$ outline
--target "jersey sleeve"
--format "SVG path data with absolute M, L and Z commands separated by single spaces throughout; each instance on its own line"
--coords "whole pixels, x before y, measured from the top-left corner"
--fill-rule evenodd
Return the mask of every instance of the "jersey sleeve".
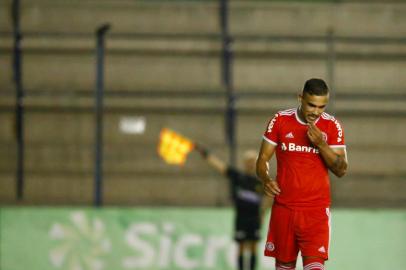
M 278 145 L 279 141 L 279 126 L 280 118 L 279 114 L 275 114 L 275 115 L 269 122 L 265 131 L 264 136 L 263 134 L 263 139 L 270 143 L 274 145 Z
M 332 121 L 330 125 L 329 131 L 328 138 L 327 142 L 330 147 L 335 148 L 345 147 L 345 144 L 344 131 L 340 123 L 337 119 L 333 118 L 330 120 Z

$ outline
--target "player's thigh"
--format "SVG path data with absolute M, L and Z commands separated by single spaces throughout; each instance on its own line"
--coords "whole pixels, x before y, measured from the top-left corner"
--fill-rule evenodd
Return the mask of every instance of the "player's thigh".
M 296 243 L 294 227 L 293 211 L 282 206 L 274 205 L 272 209 L 271 218 L 269 226 L 267 240 L 265 250 L 265 256 L 269 256 L 274 257 L 278 260 L 284 262 L 289 262 L 297 260 L 298 248 Z
M 307 257 L 319 257 L 328 260 L 328 255 L 330 242 L 331 226 L 331 217 L 329 209 L 322 208 L 324 209 L 319 209 L 310 211 L 306 211 L 303 218 L 303 223 L 298 234 L 298 241 L 299 249 L 301 250 L 302 256 Z

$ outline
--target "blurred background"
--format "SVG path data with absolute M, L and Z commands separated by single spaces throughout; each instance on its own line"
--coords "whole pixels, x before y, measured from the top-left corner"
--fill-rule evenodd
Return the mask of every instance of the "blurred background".
M 157 155 L 160 129 L 167 127 L 207 146 L 214 153 L 231 164 L 241 167 L 240 156 L 246 149 L 258 149 L 268 120 L 279 110 L 297 106 L 297 96 L 307 79 L 317 77 L 326 79 L 332 91 L 332 99 L 327 110 L 343 123 L 350 167 L 347 175 L 341 179 L 332 178 L 333 206 L 344 215 L 343 224 L 361 224 L 350 213 L 371 214 L 371 224 L 392 224 L 399 245 L 394 245 L 391 260 L 398 269 L 405 265 L 405 249 L 400 243 L 406 240 L 406 72 L 406 1 L 343 0 L 293 1 L 237 0 L 226 1 L 212 0 L 0 0 L 0 178 L 1 228 L 3 239 L 0 244 L 0 269 L 21 269 L 15 259 L 22 254 L 18 246 L 10 249 L 12 227 L 22 230 L 17 220 L 47 219 L 50 223 L 42 232 L 60 236 L 60 229 L 52 230 L 55 218 L 67 219 L 72 213 L 65 208 L 84 211 L 73 220 L 83 220 L 86 215 L 96 215 L 91 206 L 107 206 L 117 210 L 117 215 L 129 215 L 116 209 L 152 209 L 150 213 L 162 216 L 162 206 L 193 212 L 192 208 L 225 211 L 231 206 L 228 182 L 196 154 L 192 152 L 184 166 L 169 166 Z M 159 266 L 133 266 L 137 269 L 163 269 Z M 211 267 L 188 265 L 187 269 L 207 269 Z M 116 218 L 105 213 L 107 224 Z M 56 270 L 62 267 L 63 263 L 53 263 Z M 393 241 L 388 239 L 378 250 Z M 43 269 L 55 269 L 44 263 Z M 91 266 L 82 269 L 103 269 Z

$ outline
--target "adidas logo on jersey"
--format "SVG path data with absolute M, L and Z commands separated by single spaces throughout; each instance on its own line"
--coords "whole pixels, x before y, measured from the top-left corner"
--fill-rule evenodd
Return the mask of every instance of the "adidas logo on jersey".
M 289 138 L 294 138 L 294 136 L 292 132 L 290 132 L 284 137 Z
M 325 247 L 323 246 L 322 246 L 317 250 L 322 253 L 326 253 Z
M 303 146 L 297 145 L 294 143 L 288 143 L 288 145 L 287 145 L 284 143 L 281 144 L 281 148 L 283 151 L 296 152 L 300 152 L 313 153 L 318 154 L 319 152 L 320 151 L 316 148 L 309 146 Z

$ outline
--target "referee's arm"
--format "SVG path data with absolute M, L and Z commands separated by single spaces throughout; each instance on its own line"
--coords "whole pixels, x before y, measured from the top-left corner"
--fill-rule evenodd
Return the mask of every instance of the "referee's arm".
M 216 156 L 212 154 L 209 154 L 207 158 L 207 162 L 214 168 L 222 174 L 225 175 L 227 170 L 227 166 L 226 163 L 221 160 Z
M 227 165 L 227 164 L 216 156 L 212 154 L 211 153 L 208 149 L 201 145 L 196 143 L 194 149 L 201 155 L 203 159 L 205 159 L 208 163 L 210 165 L 214 168 L 219 172 L 224 175 L 226 174 L 228 166 Z

